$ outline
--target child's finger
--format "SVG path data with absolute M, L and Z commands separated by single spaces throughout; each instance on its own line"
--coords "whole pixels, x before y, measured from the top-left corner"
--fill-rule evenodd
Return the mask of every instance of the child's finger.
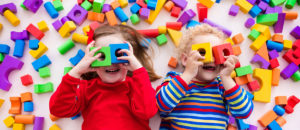
M 88 44 L 85 50 L 86 55 L 89 51 L 90 49 L 90 48 L 94 46 L 95 42 L 96 41 L 93 41 L 89 44 Z
M 95 53 L 101 49 L 103 47 L 100 46 L 92 50 L 88 53 L 89 55 L 89 56 L 93 57 Z
M 102 53 L 98 53 L 98 54 L 94 56 L 95 60 L 101 57 L 102 55 Z
M 128 55 L 129 56 L 131 56 L 132 53 L 130 53 L 132 52 L 126 49 L 122 49 L 117 52 L 119 53 L 124 53 Z
M 124 42 L 127 43 L 129 47 L 129 49 L 132 53 L 133 52 L 133 48 L 131 44 L 127 41 Z
M 128 56 L 120 56 L 122 57 L 117 57 L 118 60 L 129 60 L 131 58 Z

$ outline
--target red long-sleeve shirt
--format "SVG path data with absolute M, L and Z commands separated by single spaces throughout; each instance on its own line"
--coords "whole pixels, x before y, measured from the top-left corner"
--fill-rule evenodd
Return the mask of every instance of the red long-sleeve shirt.
M 155 95 L 155 90 L 152 88 L 146 68 L 142 68 L 135 70 L 132 77 L 127 76 L 125 81 L 113 84 L 107 84 L 102 82 L 100 78 L 96 78 L 91 80 L 82 80 L 72 77 L 67 74 L 63 77 L 61 82 L 54 94 L 51 97 L 49 105 L 50 109 L 50 113 L 58 117 L 72 117 L 81 112 L 84 119 L 82 126 L 82 130 L 98 130 L 102 129 L 117 130 L 141 130 L 150 129 L 148 120 L 156 114 L 157 110 Z

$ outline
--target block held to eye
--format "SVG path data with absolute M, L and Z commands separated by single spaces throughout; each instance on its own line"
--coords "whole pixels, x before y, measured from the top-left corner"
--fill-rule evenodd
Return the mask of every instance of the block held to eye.
M 125 63 L 130 63 L 126 60 L 118 60 L 117 58 L 125 55 L 126 57 L 126 54 L 125 53 L 121 53 L 120 55 L 119 51 L 122 49 L 126 49 L 129 50 L 129 48 L 128 44 L 124 43 L 119 43 L 121 44 L 111 44 L 109 45 L 111 53 L 111 62 L 112 64 Z
M 110 47 L 102 47 L 100 50 L 95 53 L 95 55 L 99 54 L 100 53 L 102 54 L 100 58 L 94 61 L 91 65 L 91 67 L 97 67 L 106 66 L 110 66 L 111 64 L 111 58 L 110 54 L 111 55 L 110 51 Z M 97 47 L 91 47 L 90 51 L 91 50 L 92 50 L 96 48 Z
M 226 43 L 228 44 L 217 45 L 219 46 L 214 46 L 212 49 L 215 60 L 215 64 L 223 64 L 226 60 L 224 56 L 234 55 L 232 47 L 230 43 Z

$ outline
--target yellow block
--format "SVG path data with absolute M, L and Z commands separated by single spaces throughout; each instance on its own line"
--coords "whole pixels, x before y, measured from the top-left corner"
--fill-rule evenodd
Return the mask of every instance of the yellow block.
M 60 34 L 63 38 L 68 37 L 70 36 L 70 32 L 74 31 L 76 28 L 76 26 L 74 22 L 72 21 L 68 21 L 66 22 L 65 22 L 63 26 L 60 28 L 59 32 Z
M 240 9 L 244 14 L 245 12 L 245 14 L 249 12 L 253 6 L 253 5 L 246 0 L 237 0 L 235 4 L 240 7 Z
M 209 8 L 211 8 L 215 2 L 217 0 L 198 0 L 198 2 L 199 2 L 203 5 Z
M 253 93 L 254 97 L 253 101 L 254 100 L 255 101 L 267 103 L 270 102 L 271 98 L 271 90 L 272 74 L 272 70 L 270 70 L 257 68 L 253 70 L 255 71 L 254 72 L 253 77 L 258 79 L 258 80 L 260 83 L 260 90 L 257 91 Z
M 231 78 L 235 78 L 236 76 L 236 72 L 234 71 L 232 71 L 231 76 Z
M 167 27 L 165 26 L 158 26 L 159 34 L 166 34 L 167 32 Z
M 16 15 L 9 10 L 7 8 L 6 12 L 5 10 L 3 14 L 6 19 L 14 26 L 16 26 L 20 24 L 20 21 Z
M 51 130 L 61 130 L 61 128 L 60 128 L 55 124 L 53 125 L 48 129 Z
M 284 45 L 284 49 L 291 49 L 293 44 L 294 43 L 290 40 L 284 40 L 283 45 Z
M 0 22 L 0 30 L 2 30 L 2 24 Z
M 0 99 L 0 109 L 1 107 L 5 101 L 4 99 Z
M 22 124 L 17 123 L 13 124 L 13 130 L 25 130 L 25 125 L 23 124 Z
M 118 0 L 119 4 L 120 4 L 121 8 L 125 8 L 128 4 L 128 1 L 126 0 Z
M 83 33 L 86 35 L 88 34 L 86 33 L 90 31 L 90 26 L 88 24 L 86 27 L 85 25 L 82 29 Z
M 125 22 L 120 23 L 123 25 L 127 25 L 127 23 Z
M 46 22 L 44 20 L 42 21 L 38 23 L 37 23 L 39 30 L 42 30 L 40 31 L 45 32 L 49 30 L 49 29 Z
M 205 62 L 203 63 L 213 62 L 212 48 L 210 43 L 202 43 L 198 44 L 193 44 L 192 46 L 192 50 L 196 50 L 199 51 L 199 54 L 201 50 L 205 51 L 205 56 L 204 54 L 205 59 L 201 61 Z
M 158 0 L 157 3 L 156 9 L 154 11 L 152 10 L 151 9 L 149 17 L 146 21 L 147 23 L 152 24 L 160 12 L 166 1 L 167 0 Z
M 231 43 L 231 45 L 234 45 L 234 43 L 231 38 L 228 38 L 224 41 L 227 43 Z
M 176 47 L 178 47 L 180 42 L 180 40 L 182 36 L 182 32 L 171 29 L 167 29 L 168 31 L 168 33 Z
M 255 51 L 258 51 L 265 42 L 266 44 L 267 38 L 263 35 L 259 35 L 255 41 L 250 45 L 250 48 Z
M 8 116 L 7 118 L 3 120 L 4 124 L 9 128 L 12 127 L 15 122 L 14 118 L 12 116 Z
M 255 29 L 256 30 L 262 34 L 268 39 L 272 38 L 271 37 L 271 35 L 270 31 L 269 26 L 264 25 L 260 24 L 255 24 L 255 25 L 251 27 L 251 30 Z
M 39 42 L 39 48 L 36 50 L 30 50 L 29 52 L 33 58 L 34 57 L 36 59 L 37 59 L 43 55 L 48 49 L 46 45 L 41 42 Z
M 88 40 L 88 36 L 76 33 L 75 32 L 72 36 L 72 40 L 75 42 L 81 43 L 86 45 Z

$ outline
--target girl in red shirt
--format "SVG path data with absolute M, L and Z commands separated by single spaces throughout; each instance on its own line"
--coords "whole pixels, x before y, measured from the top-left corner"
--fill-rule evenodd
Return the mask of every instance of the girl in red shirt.
M 81 112 L 84 120 L 82 127 L 83 130 L 135 130 L 145 130 L 150 129 L 149 124 L 149 119 L 155 115 L 157 111 L 155 95 L 155 91 L 152 87 L 150 82 L 161 78 L 155 74 L 150 56 L 146 52 L 145 48 L 140 43 L 144 39 L 137 31 L 130 27 L 122 25 L 112 26 L 105 25 L 95 30 L 94 35 L 95 40 L 89 44 L 85 50 L 85 55 L 79 63 L 67 74 L 63 77 L 61 82 L 54 94 L 51 96 L 49 108 L 51 114 L 58 117 L 72 117 Z M 130 64 L 113 64 L 107 67 L 90 68 L 91 63 L 97 59 L 101 58 L 101 53 L 94 56 L 95 52 L 101 49 L 101 47 L 111 44 L 124 43 L 125 40 L 129 45 L 129 50 L 122 49 L 118 53 L 124 53 L 128 55 L 118 57 L 119 60 L 128 60 Z M 89 51 L 91 47 L 96 47 L 96 49 Z

